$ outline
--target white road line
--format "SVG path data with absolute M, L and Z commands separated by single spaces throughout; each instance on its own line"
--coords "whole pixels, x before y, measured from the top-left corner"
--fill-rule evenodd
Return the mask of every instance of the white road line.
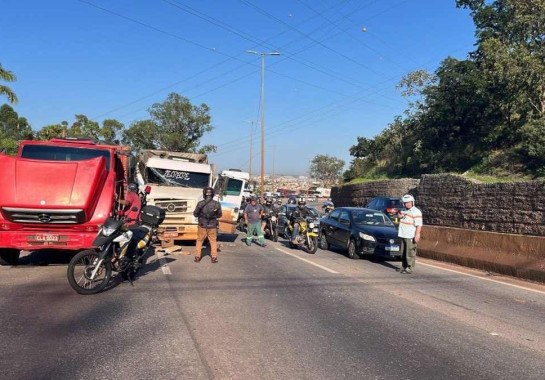
M 525 290 L 541 294 L 545 294 L 545 291 L 534 289 L 527 287 L 519 285 L 509 283 L 504 281 L 487 278 L 482 276 L 476 275 L 471 274 L 456 270 L 444 268 L 444 267 L 434 265 L 421 262 L 418 262 L 418 264 L 442 270 L 475 278 L 492 282 L 509 286 L 520 289 Z M 472 268 L 467 268 L 470 269 Z
M 298 259 L 312 265 L 317 267 L 330 273 L 337 274 L 339 274 L 340 273 L 331 269 L 303 258 L 293 254 L 280 248 L 274 248 L 277 250 L 283 253 Z
M 172 274 L 169 267 L 167 262 L 164 258 L 162 253 L 158 251 L 157 250 L 156 254 L 158 258 L 159 263 L 162 271 L 164 275 L 170 275 Z

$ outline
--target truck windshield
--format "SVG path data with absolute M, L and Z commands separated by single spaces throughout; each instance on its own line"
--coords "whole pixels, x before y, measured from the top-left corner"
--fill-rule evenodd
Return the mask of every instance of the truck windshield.
M 192 188 L 203 188 L 209 185 L 210 174 L 194 172 L 155 168 L 148 167 L 146 170 L 147 180 L 150 183 L 174 186 L 180 186 Z
M 105 157 L 107 169 L 109 172 L 110 166 L 110 151 L 108 150 L 93 149 L 77 147 L 51 146 L 46 145 L 25 145 L 22 150 L 21 157 L 24 158 L 39 160 L 60 161 L 80 161 L 100 157 Z
M 227 182 L 227 185 L 223 193 L 225 195 L 233 195 L 237 196 L 241 194 L 242 191 L 243 181 L 237 179 L 229 178 Z

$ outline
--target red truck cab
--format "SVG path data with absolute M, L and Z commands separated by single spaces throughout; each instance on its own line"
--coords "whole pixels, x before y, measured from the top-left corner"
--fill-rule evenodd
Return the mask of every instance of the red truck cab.
M 0 265 L 16 265 L 21 250 L 55 249 L 70 250 L 78 250 L 90 248 L 100 226 L 115 210 L 118 198 L 123 196 L 127 181 L 129 170 L 128 159 L 130 152 L 129 148 L 116 145 L 105 145 L 90 139 L 72 139 L 66 138 L 47 141 L 20 141 L 17 157 L 0 155 Z

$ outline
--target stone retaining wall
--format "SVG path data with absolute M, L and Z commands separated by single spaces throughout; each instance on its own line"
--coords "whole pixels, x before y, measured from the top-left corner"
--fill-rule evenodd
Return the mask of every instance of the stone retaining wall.
M 336 206 L 363 206 L 372 198 L 379 195 L 400 197 L 407 192 L 415 195 L 417 206 L 423 211 L 424 227 L 422 233 L 422 240 L 419 245 L 419 255 L 523 278 L 545 282 L 545 184 L 540 181 L 513 183 L 480 184 L 455 175 L 424 175 L 421 180 L 409 179 L 378 181 L 332 188 L 332 200 Z

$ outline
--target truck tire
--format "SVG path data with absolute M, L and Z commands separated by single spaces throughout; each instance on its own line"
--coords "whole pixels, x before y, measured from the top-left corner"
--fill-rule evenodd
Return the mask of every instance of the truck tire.
M 20 251 L 16 249 L 0 249 L 0 265 L 3 266 L 14 266 L 18 264 L 20 253 Z

